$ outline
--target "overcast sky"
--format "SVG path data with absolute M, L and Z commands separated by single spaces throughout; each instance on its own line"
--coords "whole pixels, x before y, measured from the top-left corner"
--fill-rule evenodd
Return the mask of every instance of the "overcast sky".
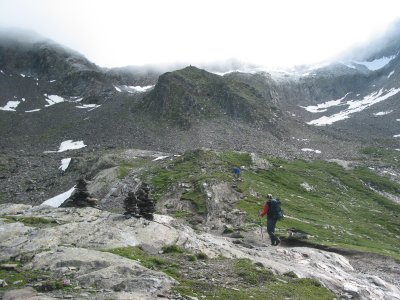
M 194 64 L 234 58 L 267 66 L 287 66 L 320 62 L 338 54 L 355 44 L 363 42 L 382 32 L 396 19 L 400 18 L 400 0 L 381 0 L 377 1 L 363 0 L 273 0 L 245 0 L 241 1 L 229 0 L 100 0 L 0 0 L 0 27 L 18 27 L 31 30 L 80 52 L 98 65 L 108 67 L 181 62 Z

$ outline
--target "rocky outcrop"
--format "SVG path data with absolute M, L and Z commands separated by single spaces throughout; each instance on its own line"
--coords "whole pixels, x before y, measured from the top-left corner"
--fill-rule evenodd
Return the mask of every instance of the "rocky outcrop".
M 77 181 L 77 183 L 75 189 L 75 190 L 69 199 L 68 199 L 60 206 L 65 207 L 94 207 L 96 206 L 98 201 L 97 199 L 92 197 L 88 191 L 87 187 L 87 183 L 85 179 L 81 178 Z
M 71 274 L 81 287 L 88 287 L 95 285 L 97 289 L 109 291 L 109 294 L 116 293 L 111 297 L 118 297 L 119 293 L 124 292 L 125 297 L 143 299 L 150 299 L 170 289 L 174 285 L 175 281 L 171 278 L 163 273 L 154 271 L 141 266 L 139 262 L 133 261 L 114 254 L 81 248 L 67 247 L 59 247 L 56 249 L 42 252 L 36 255 L 32 261 L 24 267 L 27 269 L 49 270 L 59 277 L 67 277 Z
M 197 68 L 190 66 L 183 69 L 166 73 L 160 76 L 155 88 L 145 98 L 142 104 L 148 112 L 162 118 L 168 122 L 177 125 L 185 130 L 189 128 L 200 119 L 207 119 L 219 117 L 226 115 L 235 120 L 260 124 L 260 126 L 266 123 L 270 124 L 270 120 L 273 110 L 275 114 L 281 114 L 266 99 L 251 86 L 242 82 L 229 78 L 222 77 Z
M 127 218 L 132 217 L 143 217 L 148 220 L 153 220 L 153 215 L 155 211 L 155 204 L 154 199 L 150 198 L 149 194 L 150 188 L 148 184 L 142 183 L 138 189 L 135 193 L 130 191 L 124 201 L 125 212 L 124 214 Z
M 12 224 L 0 218 L 0 260 L 6 260 L 30 253 L 32 258 L 26 268 L 47 269 L 58 274 L 68 274 L 74 271 L 77 282 L 83 286 L 90 285 L 95 282 L 101 287 L 103 296 L 112 297 L 121 293 L 132 295 L 139 295 L 145 299 L 150 299 L 163 288 L 168 289 L 175 282 L 164 274 L 146 269 L 137 262 L 98 250 L 132 246 L 151 247 L 156 252 L 166 245 L 175 244 L 185 248 L 189 251 L 202 252 L 211 257 L 224 256 L 228 258 L 248 258 L 279 273 L 293 272 L 300 277 L 316 278 L 341 297 L 351 297 L 363 299 L 400 299 L 400 291 L 397 287 L 386 282 L 373 274 L 358 273 L 343 255 L 305 247 L 267 247 L 259 242 L 253 240 L 253 247 L 247 247 L 234 243 L 233 239 L 209 233 L 198 232 L 170 217 L 159 215 L 154 215 L 154 221 L 149 221 L 142 218 L 125 219 L 122 215 L 114 214 L 93 208 L 58 208 L 36 207 L 8 204 L 0 205 L 0 216 L 9 215 L 51 219 L 60 225 L 49 227 L 30 227 L 17 222 Z M 257 230 L 251 233 L 253 238 L 260 235 Z

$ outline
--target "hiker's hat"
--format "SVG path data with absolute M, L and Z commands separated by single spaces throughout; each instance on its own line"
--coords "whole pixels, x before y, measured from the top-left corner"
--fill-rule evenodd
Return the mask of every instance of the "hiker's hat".
M 272 194 L 268 194 L 267 197 L 268 199 L 272 199 Z

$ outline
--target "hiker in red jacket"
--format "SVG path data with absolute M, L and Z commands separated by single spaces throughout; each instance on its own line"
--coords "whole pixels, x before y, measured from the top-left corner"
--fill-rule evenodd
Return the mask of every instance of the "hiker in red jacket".
M 275 204 L 276 203 L 272 203 L 273 201 L 277 202 L 277 200 L 272 198 L 272 194 L 268 194 L 267 196 L 267 200 L 264 205 L 263 211 L 260 213 L 260 217 L 265 217 L 263 216 L 267 215 L 267 231 L 271 240 L 271 244 L 272 246 L 276 246 L 280 244 L 281 240 L 275 235 L 275 229 L 277 220 L 281 218 L 278 216 L 274 216 L 272 211 L 271 206 Z

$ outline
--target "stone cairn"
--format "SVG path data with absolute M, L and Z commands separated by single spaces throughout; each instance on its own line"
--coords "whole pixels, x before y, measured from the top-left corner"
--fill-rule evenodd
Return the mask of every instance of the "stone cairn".
M 148 220 L 153 220 L 153 214 L 155 211 L 155 205 L 154 201 L 150 196 L 150 188 L 148 184 L 142 183 L 138 189 L 135 193 L 131 191 L 128 194 L 127 198 L 125 198 L 124 202 L 125 214 L 126 218 L 135 217 L 139 218 L 143 217 Z
M 76 185 L 75 190 L 71 197 L 64 202 L 61 206 L 64 207 L 95 207 L 97 204 L 98 199 L 91 197 L 87 189 L 87 183 L 85 179 L 82 178 L 78 180 Z

